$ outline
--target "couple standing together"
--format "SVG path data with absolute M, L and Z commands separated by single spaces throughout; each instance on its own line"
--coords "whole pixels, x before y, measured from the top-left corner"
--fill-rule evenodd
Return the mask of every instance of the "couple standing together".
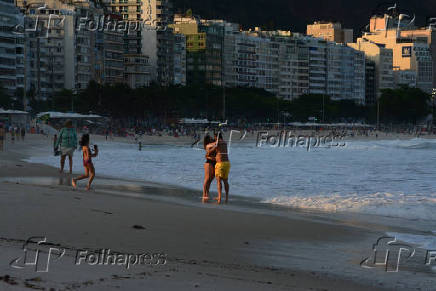
M 210 186 L 215 176 L 217 181 L 217 185 L 218 193 L 217 203 L 220 204 L 222 195 L 222 184 L 224 184 L 225 191 L 226 195 L 225 202 L 228 202 L 229 187 L 228 180 L 230 168 L 230 164 L 228 154 L 228 150 L 227 145 L 224 141 L 221 133 L 217 134 L 214 139 L 207 135 L 205 136 L 204 141 L 204 148 L 206 151 L 206 161 L 204 165 L 205 173 L 205 178 L 203 186 L 203 202 L 207 202 L 209 199 L 209 192 Z

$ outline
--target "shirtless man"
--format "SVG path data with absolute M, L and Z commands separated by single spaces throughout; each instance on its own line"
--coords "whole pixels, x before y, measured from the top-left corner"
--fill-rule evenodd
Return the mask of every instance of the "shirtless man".
M 214 147 L 216 150 L 216 156 L 215 175 L 217 182 L 218 193 L 218 197 L 217 201 L 220 205 L 222 194 L 222 181 L 224 184 L 226 195 L 225 203 L 229 202 L 228 201 L 229 187 L 228 180 L 230 168 L 230 162 L 228 157 L 228 153 L 227 144 L 223 141 L 222 133 L 218 133 L 217 141 Z

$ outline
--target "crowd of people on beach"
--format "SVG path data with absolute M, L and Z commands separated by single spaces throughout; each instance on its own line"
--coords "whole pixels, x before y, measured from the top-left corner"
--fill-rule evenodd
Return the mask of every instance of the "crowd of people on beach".
M 67 157 L 69 164 L 69 173 L 72 174 L 74 152 L 79 148 L 82 152 L 84 174 L 71 179 L 71 185 L 76 189 L 78 181 L 88 179 L 86 189 L 90 191 L 95 175 L 95 168 L 91 158 L 97 157 L 99 153 L 98 146 L 90 146 L 90 133 L 101 134 L 108 140 L 112 140 L 115 136 L 129 138 L 139 145 L 139 151 L 143 146 L 143 138 L 147 136 L 191 137 L 195 145 L 203 137 L 203 143 L 205 154 L 203 190 L 202 201 L 207 203 L 210 199 L 210 185 L 216 179 L 218 195 L 215 199 L 218 203 L 222 203 L 222 192 L 225 191 L 225 197 L 224 202 L 228 203 L 229 191 L 229 181 L 230 163 L 228 154 L 227 145 L 223 137 L 226 132 L 226 128 L 221 128 L 212 136 L 204 133 L 218 128 L 205 124 L 196 125 L 172 124 L 164 126 L 157 124 L 135 126 L 130 128 L 116 127 L 110 124 L 98 129 L 94 128 L 75 128 L 72 120 L 67 120 L 59 131 L 54 137 L 53 144 L 54 154 L 60 157 L 60 172 L 63 174 Z M 426 135 L 435 134 L 435 132 L 417 127 L 391 128 L 386 128 L 379 130 L 369 127 L 342 127 L 324 128 L 320 126 L 287 127 L 276 124 L 265 125 L 245 124 L 243 128 L 231 127 L 237 130 L 244 131 L 249 135 L 254 135 L 260 130 L 281 130 L 304 131 L 314 135 L 325 133 L 340 135 L 349 138 L 370 137 L 375 138 L 402 135 L 412 137 L 419 137 Z M 26 132 L 44 134 L 38 125 L 31 127 L 19 126 L 0 124 L 0 151 L 7 140 L 12 143 L 25 140 Z M 83 133 L 79 141 L 77 136 L 79 132 Z

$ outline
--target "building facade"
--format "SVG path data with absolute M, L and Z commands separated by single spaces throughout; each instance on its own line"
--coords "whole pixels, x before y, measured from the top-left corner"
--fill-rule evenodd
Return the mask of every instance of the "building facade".
M 364 104 L 365 100 L 365 58 L 363 53 L 343 45 L 312 37 L 292 33 L 288 31 L 263 31 L 258 28 L 252 31 L 235 32 L 230 36 L 226 36 L 226 49 L 230 52 L 224 55 L 230 56 L 231 61 L 225 61 L 225 74 L 226 86 L 235 87 L 249 87 L 262 88 L 284 99 L 291 100 L 305 94 L 315 94 L 328 95 L 334 100 L 352 100 L 357 103 Z
M 416 72 L 416 87 L 417 87 L 430 94 L 435 85 L 435 77 L 433 73 L 436 58 L 434 42 L 435 33 L 431 28 L 425 29 L 418 29 L 411 25 L 406 25 L 401 21 L 397 15 L 392 16 L 387 14 L 382 17 L 378 16 L 371 17 L 369 31 L 362 37 L 374 43 L 385 46 L 393 51 L 393 69 L 397 71 L 409 71 L 411 70 Z
M 393 68 L 393 50 L 382 45 L 375 43 L 364 38 L 359 38 L 356 43 L 352 43 L 348 44 L 348 46 L 364 53 L 366 58 L 374 63 L 375 67 L 375 89 L 378 98 L 381 94 L 381 89 L 391 89 L 395 87 L 394 83 Z
M 150 60 L 151 58 L 148 50 L 149 46 L 148 42 L 151 38 L 146 29 L 144 30 L 143 24 L 146 23 L 149 25 L 148 16 L 143 12 L 149 8 L 149 1 L 131 0 L 111 0 L 104 2 L 108 10 L 114 15 L 120 15 L 121 19 L 115 19 L 127 23 L 129 27 L 136 27 L 136 29 L 129 29 L 123 33 L 123 43 L 124 77 L 124 82 L 128 84 L 133 88 L 148 86 L 152 80 L 157 78 L 155 73 L 156 69 Z M 144 64 L 144 68 L 140 68 L 138 67 Z
M 7 0 L 0 0 L 0 87 L 9 95 L 13 96 L 17 95 L 17 90 L 24 91 L 25 89 L 25 61 L 24 56 L 25 52 L 23 31 L 17 31 L 16 28 L 24 26 L 24 17 L 15 6 L 13 1 Z
M 148 30 L 143 38 L 143 53 L 149 56 L 151 65 L 154 71 L 154 75 L 158 83 L 165 86 L 170 85 L 174 83 L 174 41 L 175 41 L 172 29 L 169 25 L 173 22 L 172 4 L 170 0 L 146 0 L 141 2 L 142 4 L 141 14 L 142 20 L 148 25 Z
M 341 23 L 325 22 L 314 22 L 313 24 L 307 25 L 307 35 L 333 42 L 340 43 L 349 43 L 353 42 L 353 29 L 343 29 Z
M 186 39 L 185 35 L 181 34 L 175 34 L 174 37 L 174 67 L 173 65 L 174 71 L 174 85 L 186 86 Z

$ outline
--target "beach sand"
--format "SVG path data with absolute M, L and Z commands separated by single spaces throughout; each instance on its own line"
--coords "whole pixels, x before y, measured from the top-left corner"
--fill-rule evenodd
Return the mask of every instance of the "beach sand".
M 359 267 L 360 260 L 371 253 L 372 243 L 385 233 L 379 228 L 348 220 L 311 219 L 309 215 L 294 213 L 289 218 L 251 211 L 240 211 L 232 206 L 195 203 L 182 203 L 156 198 L 156 194 L 179 190 L 170 187 L 148 185 L 139 196 L 127 186 L 122 189 L 108 185 L 90 192 L 82 191 L 83 187 L 74 192 L 68 184 L 71 177 L 66 174 L 59 174 L 57 169 L 42 165 L 25 163 L 21 160 L 43 146 L 51 146 L 50 138 L 30 134 L 25 141 L 7 145 L 5 151 L 0 154 L 0 290 L 27 290 L 32 289 L 55 290 L 75 289 L 96 290 L 329 290 L 409 290 L 426 290 L 412 282 L 411 278 L 427 282 L 429 278 L 407 271 L 390 275 L 380 269 L 370 270 Z M 77 252 L 84 249 L 96 252 L 104 248 L 123 254 L 162 253 L 166 258 L 166 265 L 133 265 L 128 269 L 124 266 L 89 265 L 85 263 L 75 265 Z M 66 250 L 61 258 L 50 260 L 49 272 L 35 272 L 35 266 L 25 266 L 21 269 L 11 268 L 10 262 L 24 255 L 23 245 L 29 237 L 46 237 L 52 247 Z M 113 184 L 129 185 L 128 181 L 113 180 Z

